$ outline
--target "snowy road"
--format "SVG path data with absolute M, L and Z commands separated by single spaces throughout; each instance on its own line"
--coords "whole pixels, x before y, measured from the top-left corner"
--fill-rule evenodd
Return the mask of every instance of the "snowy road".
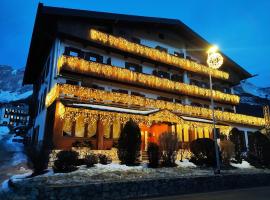
M 269 200 L 270 198 L 270 187 L 260 187 L 256 188 L 240 189 L 232 190 L 222 191 L 206 193 L 191 194 L 185 195 L 173 196 L 163 197 L 148 199 L 149 200 Z
M 16 143 L 12 142 L 12 140 L 14 136 L 10 134 L 9 135 L 9 130 L 8 128 L 4 126 L 0 126 L 0 184 L 5 180 L 11 176 L 15 174 L 25 173 L 28 170 L 24 170 L 27 168 L 26 165 L 26 159 L 23 153 L 23 145 L 19 143 Z

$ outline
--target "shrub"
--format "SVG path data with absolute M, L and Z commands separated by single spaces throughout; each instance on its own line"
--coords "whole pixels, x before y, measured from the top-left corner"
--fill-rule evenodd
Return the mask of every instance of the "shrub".
M 179 148 L 180 160 L 182 162 L 185 155 L 186 154 L 190 153 L 189 152 L 189 144 L 184 142 L 180 142 L 179 144 Z
M 252 165 L 258 167 L 269 167 L 270 165 L 270 142 L 267 136 L 258 131 L 251 134 L 250 133 L 249 140 L 249 150 L 247 159 L 251 164 Z
M 86 161 L 84 161 L 87 167 L 93 167 L 95 163 L 96 165 L 98 162 L 98 156 L 94 154 L 90 154 L 86 156 L 84 160 Z
M 79 154 L 77 152 L 73 151 L 60 151 L 57 155 L 57 160 L 55 160 L 53 168 L 54 172 L 59 173 L 65 173 L 69 172 L 74 171 L 77 169 L 76 165 L 78 161 L 78 158 Z
M 241 163 L 242 161 L 242 152 L 246 151 L 245 143 L 244 141 L 244 137 L 243 133 L 238 130 L 237 128 L 233 128 L 230 132 L 229 137 L 231 142 L 232 141 L 233 143 L 235 148 L 234 149 L 235 159 L 237 163 Z
M 29 168 L 33 170 L 33 172 L 32 176 L 39 175 L 44 173 L 48 167 L 49 157 L 50 153 L 50 149 L 48 148 L 46 148 L 41 145 L 28 145 L 30 146 L 25 146 L 25 153 L 27 157 L 27 164 Z
M 118 142 L 118 151 L 117 151 L 119 159 L 121 162 L 121 164 L 131 165 L 135 165 L 139 163 L 140 150 L 141 144 L 141 136 L 140 129 L 137 124 L 133 121 L 129 120 L 125 125 L 123 129 L 120 134 L 120 136 Z
M 98 156 L 100 164 L 106 165 L 111 163 L 112 161 L 112 159 L 108 156 L 103 154 L 99 154 Z
M 85 147 L 92 148 L 92 145 L 90 141 L 84 140 L 86 141 L 74 141 L 76 142 L 72 143 L 72 147 Z
M 208 138 L 199 138 L 201 139 L 197 139 L 191 142 L 190 147 L 190 149 L 192 153 L 191 162 L 192 162 L 197 165 L 202 166 L 208 166 L 206 167 L 213 166 L 213 168 L 216 164 L 215 151 L 215 145 L 213 140 Z
M 176 134 L 169 132 L 164 132 L 166 133 L 162 133 L 159 137 L 159 142 L 161 155 L 162 165 L 166 167 L 172 167 L 176 166 L 175 162 L 178 148 L 178 139 Z
M 234 152 L 235 148 L 233 143 L 231 141 L 227 140 L 223 140 L 221 141 L 220 142 L 220 149 L 222 153 L 221 154 L 222 159 L 222 163 L 227 166 L 231 165 L 230 164 L 231 159 L 234 154 Z
M 147 155 L 148 153 L 149 164 L 148 166 L 152 168 L 157 168 L 159 166 L 160 154 L 159 147 L 156 143 L 152 143 L 152 142 L 148 144 Z

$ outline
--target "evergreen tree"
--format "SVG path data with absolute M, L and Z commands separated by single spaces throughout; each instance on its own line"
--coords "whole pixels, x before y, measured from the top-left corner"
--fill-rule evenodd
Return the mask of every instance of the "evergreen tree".
M 121 164 L 131 165 L 135 165 L 139 163 L 140 150 L 141 146 L 141 135 L 139 126 L 133 121 L 129 120 L 125 125 L 121 132 L 118 142 L 118 151 L 117 151 L 119 159 L 121 162 Z

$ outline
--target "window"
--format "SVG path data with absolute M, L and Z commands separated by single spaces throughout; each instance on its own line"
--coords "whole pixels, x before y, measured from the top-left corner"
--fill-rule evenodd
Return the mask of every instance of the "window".
M 69 47 L 65 47 L 65 50 L 64 55 L 76 57 L 84 58 L 84 53 L 80 50 L 75 48 Z
M 94 85 L 93 83 L 92 88 L 100 90 L 105 90 L 105 88 L 95 84 Z
M 139 38 L 133 37 L 131 39 L 132 42 L 139 44 L 141 43 L 141 40 Z
M 8 118 L 8 115 L 6 114 L 5 113 L 4 118 Z
M 137 64 L 126 62 L 125 64 L 125 68 L 135 72 L 137 72 L 141 73 L 142 71 L 142 66 L 141 66 Z
M 180 75 L 176 74 L 172 74 L 171 76 L 171 80 L 174 81 L 182 82 L 183 81 L 183 77 Z
M 199 103 L 193 102 L 190 104 L 193 106 L 199 107 L 203 107 L 203 105 Z
M 155 70 L 153 71 L 153 75 L 154 75 L 161 78 L 165 78 L 169 79 L 170 78 L 170 74 L 166 72 L 162 71 Z
M 66 80 L 66 84 L 75 85 L 79 85 L 79 82 L 74 80 Z
M 180 53 L 175 51 L 174 54 L 174 56 L 181 57 L 179 58 L 184 58 L 184 53 Z
M 106 62 L 108 65 L 111 65 L 111 58 L 108 58 Z
M 112 92 L 116 92 L 126 94 L 128 94 L 128 91 L 127 90 L 119 89 L 112 89 Z
M 175 99 L 175 103 L 180 103 L 181 105 L 182 101 L 181 99 L 180 99 Z
M 155 48 L 160 51 L 168 53 L 166 52 L 169 50 L 166 50 L 168 49 L 160 46 L 156 46 Z
M 103 63 L 103 56 L 97 55 L 99 54 L 91 53 L 88 52 L 87 54 L 86 52 L 85 59 L 89 61 Z
M 145 97 L 145 95 L 138 92 L 131 92 L 131 96 L 132 95 L 138 96 Z
M 159 97 L 156 98 L 159 100 L 168 101 L 169 102 L 173 102 L 173 99 L 171 98 L 159 96 Z

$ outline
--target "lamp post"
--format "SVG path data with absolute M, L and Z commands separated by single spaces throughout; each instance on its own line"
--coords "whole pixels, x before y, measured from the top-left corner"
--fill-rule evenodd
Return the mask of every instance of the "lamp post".
M 216 168 L 215 172 L 216 174 L 220 174 L 220 164 L 219 153 L 219 149 L 217 141 L 216 123 L 215 118 L 214 105 L 212 83 L 212 75 L 210 72 L 209 77 L 210 86 L 211 96 L 211 106 L 213 123 L 214 135 L 215 150 L 216 160 Z M 216 52 L 218 51 L 218 47 L 216 46 L 212 46 L 207 52 L 208 56 L 207 57 L 207 63 L 210 68 L 216 69 L 220 68 L 223 63 L 223 58 L 220 53 Z

